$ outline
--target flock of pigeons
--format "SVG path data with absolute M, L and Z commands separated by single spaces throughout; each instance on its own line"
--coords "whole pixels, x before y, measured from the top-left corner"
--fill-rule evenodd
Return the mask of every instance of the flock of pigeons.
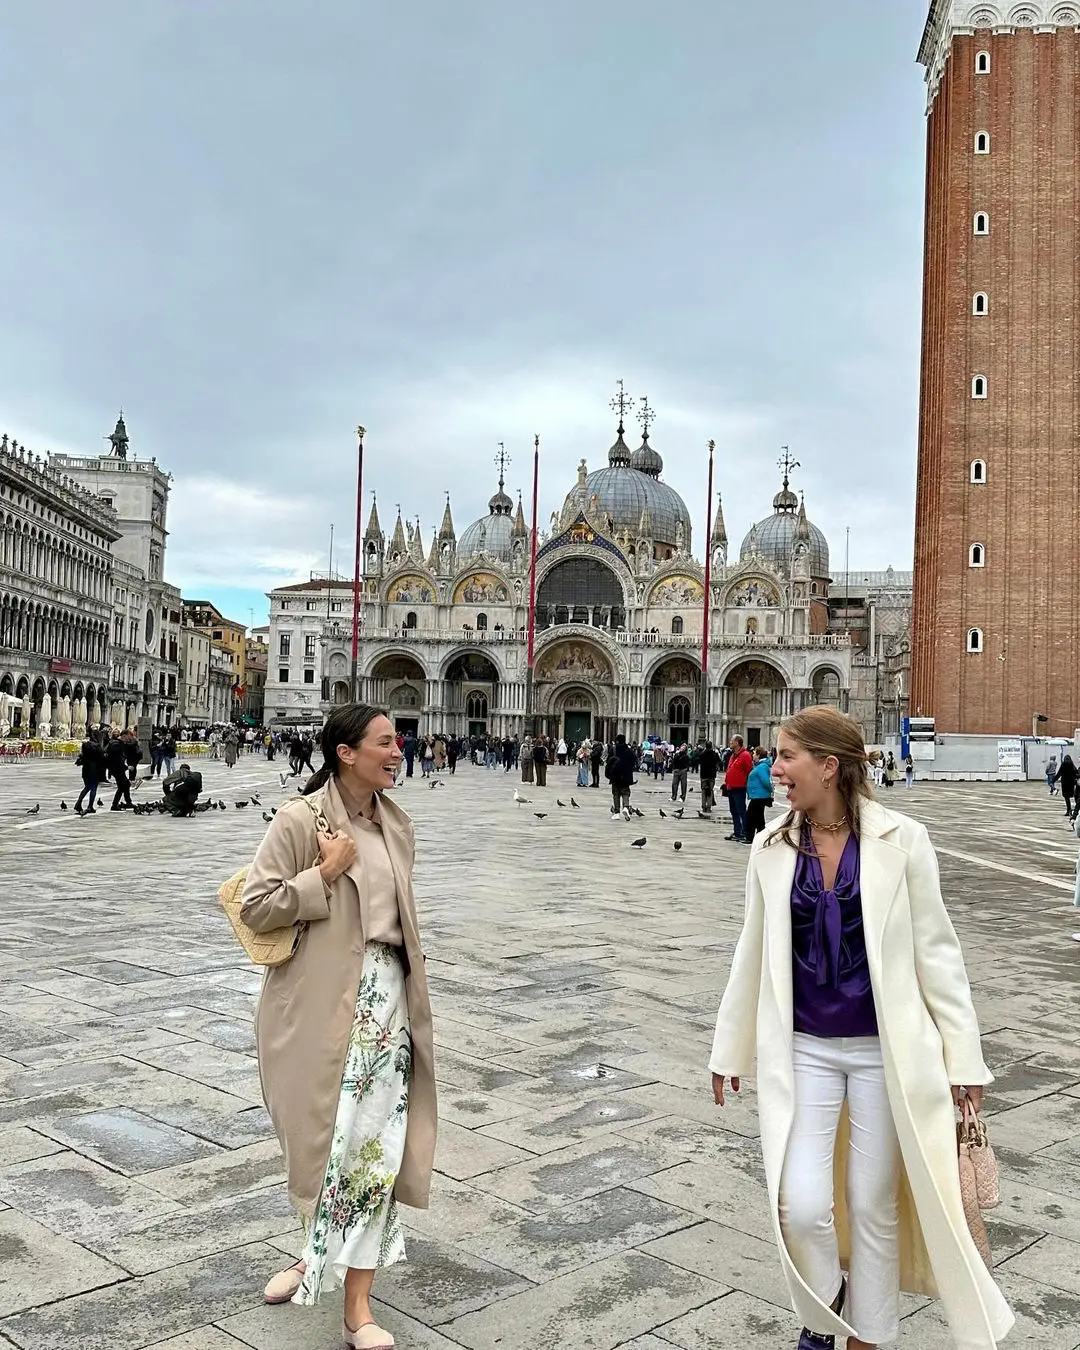
M 134 803 L 130 809 L 134 815 L 167 814 L 169 809 L 167 801 L 163 798 L 151 801 Z M 193 805 L 192 814 L 198 814 L 213 810 L 228 810 L 227 802 L 211 798 Z M 241 800 L 234 800 L 234 809 L 242 809 L 250 805 L 262 807 L 261 799 L 255 795 Z M 272 806 L 269 813 L 262 811 L 262 819 L 270 824 L 278 808 Z M 25 814 L 29 816 L 39 815 L 41 808 L 40 803 L 36 803 L 33 807 L 26 810 Z M 60 800 L 59 811 L 64 812 L 69 810 L 66 800 Z
M 645 813 L 635 806 L 627 804 L 621 813 L 611 813 L 612 821 L 624 820 L 628 822 L 635 818 L 645 819 Z M 659 818 L 667 820 L 669 816 L 680 822 L 684 817 L 685 807 L 681 806 L 670 813 L 659 807 Z M 519 807 L 533 804 L 532 799 L 523 796 L 516 787 L 513 796 L 514 803 Z M 556 806 L 562 808 L 581 809 L 580 805 L 572 795 L 568 803 L 556 798 Z M 648 844 L 648 836 L 642 836 L 630 842 L 630 847 L 641 849 Z M 545 820 L 550 813 L 537 810 L 532 813 L 539 822 Z M 697 815 L 700 820 L 713 821 L 713 817 L 708 813 L 698 810 Z M 682 840 L 674 840 L 673 847 L 674 852 L 681 852 L 683 847 Z

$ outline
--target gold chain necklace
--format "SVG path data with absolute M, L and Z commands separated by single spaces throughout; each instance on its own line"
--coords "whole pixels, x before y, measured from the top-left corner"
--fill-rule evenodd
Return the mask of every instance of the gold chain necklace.
M 848 824 L 848 817 L 844 815 L 836 822 L 829 824 L 818 823 L 811 818 L 807 817 L 808 822 L 814 830 L 819 830 L 827 833 L 834 834 L 838 832 Z

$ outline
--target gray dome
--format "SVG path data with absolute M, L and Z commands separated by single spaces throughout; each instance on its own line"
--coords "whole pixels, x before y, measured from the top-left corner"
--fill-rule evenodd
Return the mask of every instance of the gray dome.
M 677 543 L 677 524 L 682 523 L 682 548 L 689 553 L 691 542 L 691 519 L 685 503 L 674 489 L 638 469 L 616 465 L 593 471 L 585 480 L 584 496 L 591 514 L 604 521 L 611 519 L 616 533 L 626 530 L 637 538 L 643 510 L 648 509 L 651 517 L 652 537 L 654 542 L 674 548 Z M 580 490 L 576 486 L 566 498 L 564 513 L 577 513 Z
M 630 463 L 631 467 L 654 478 L 658 478 L 663 470 L 663 460 L 661 456 L 649 443 L 647 436 L 645 436 L 640 447 L 631 456 Z
M 506 562 L 511 559 L 511 545 L 513 530 L 513 520 L 511 516 L 502 514 L 491 514 L 475 522 L 466 529 L 458 543 L 457 551 L 459 559 L 465 559 L 483 551 Z
M 773 514 L 753 527 L 743 540 L 740 551 L 740 560 L 745 561 L 754 551 L 786 572 L 789 568 L 799 518 L 788 509 L 778 508 Z M 816 579 L 825 580 L 829 578 L 829 552 L 827 540 L 820 528 L 807 521 L 810 538 L 810 575 Z

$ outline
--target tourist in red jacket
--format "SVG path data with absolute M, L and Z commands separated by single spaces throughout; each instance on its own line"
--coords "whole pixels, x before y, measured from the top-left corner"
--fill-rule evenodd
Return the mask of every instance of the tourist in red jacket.
M 747 781 L 753 768 L 753 760 L 741 736 L 735 734 L 728 743 L 732 753 L 726 770 L 725 781 L 726 793 L 732 820 L 733 830 L 727 839 L 745 844 L 750 842 L 747 835 L 746 802 Z

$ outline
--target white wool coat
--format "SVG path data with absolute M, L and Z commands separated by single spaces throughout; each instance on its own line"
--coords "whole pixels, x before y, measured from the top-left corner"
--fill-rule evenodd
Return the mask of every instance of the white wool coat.
M 992 1350 L 1013 1325 L 1014 1316 L 981 1259 L 966 1227 L 959 1184 L 954 1109 L 949 1085 L 987 1084 L 994 1080 L 985 1063 L 962 952 L 942 898 L 936 855 L 923 824 L 866 800 L 860 820 L 860 884 L 865 937 L 889 1097 L 902 1155 L 900 1206 L 901 1284 L 905 1290 L 940 1296 L 957 1350 Z M 746 1077 L 756 1057 L 762 1147 L 773 1223 L 793 1307 L 805 1326 L 820 1333 L 855 1334 L 804 1282 L 786 1247 L 779 1219 L 780 1182 L 794 1116 L 792 938 L 790 898 L 798 854 L 781 839 L 766 843 L 779 821 L 755 840 L 747 871 L 745 920 L 718 1015 L 710 1066 L 715 1075 Z M 844 1187 L 847 1165 L 848 1135 L 846 1106 L 837 1141 L 835 1164 L 835 1216 L 842 1258 L 847 1257 L 848 1229 Z

